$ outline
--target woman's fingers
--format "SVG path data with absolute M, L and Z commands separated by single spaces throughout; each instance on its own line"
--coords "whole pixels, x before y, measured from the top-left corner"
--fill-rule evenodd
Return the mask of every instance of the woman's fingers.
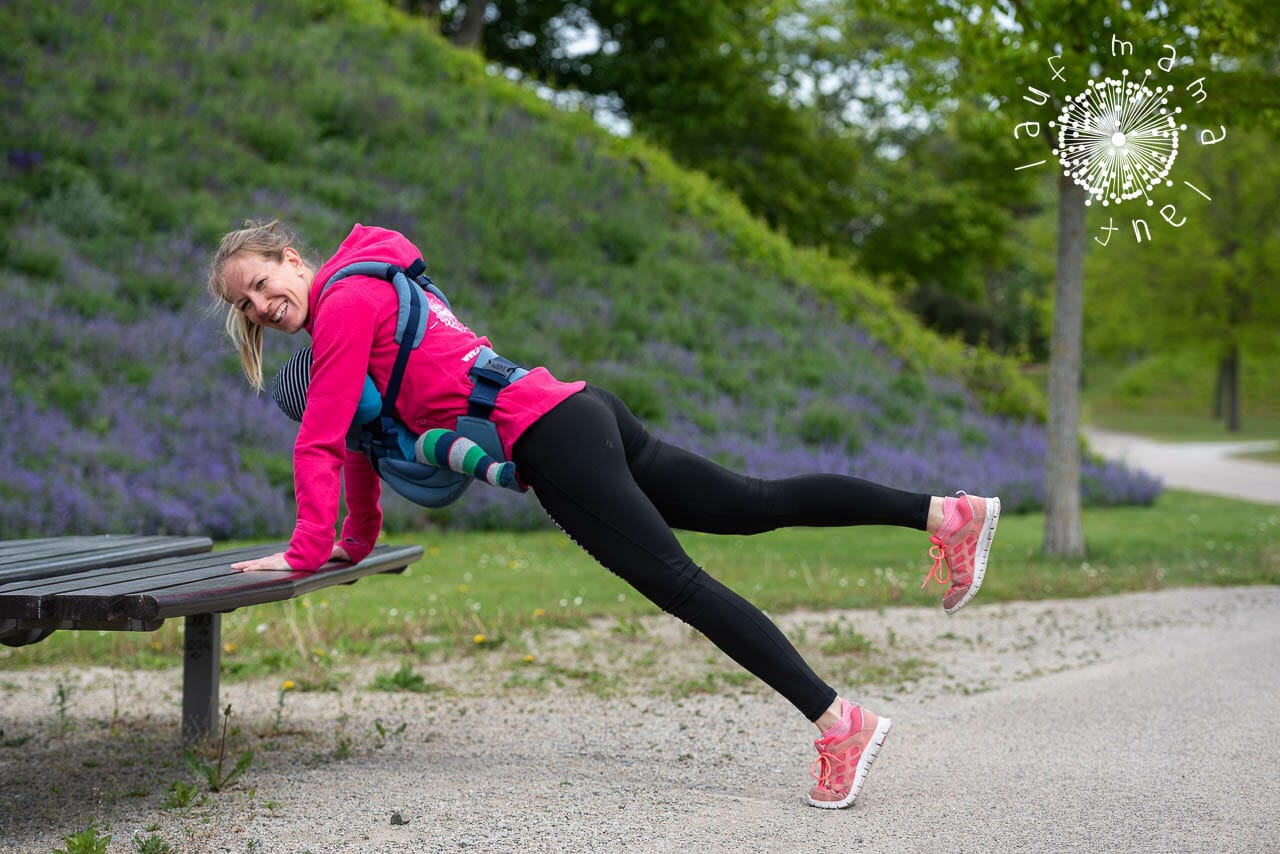
M 285 553 L 282 552 L 252 560 L 238 562 L 231 565 L 231 569 L 235 571 L 288 570 L 292 569 L 285 559 Z

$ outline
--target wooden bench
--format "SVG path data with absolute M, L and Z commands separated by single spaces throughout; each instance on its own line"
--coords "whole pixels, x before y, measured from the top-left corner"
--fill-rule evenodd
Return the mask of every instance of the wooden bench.
M 372 573 L 400 572 L 423 555 L 419 546 L 379 546 L 360 564 L 331 562 L 316 573 L 285 571 L 242 573 L 230 570 L 230 564 L 283 551 L 284 543 L 214 552 L 207 538 L 96 536 L 0 541 L 0 642 L 14 647 L 37 642 L 59 629 L 155 631 L 169 618 L 185 618 L 182 733 L 184 744 L 209 738 L 217 722 L 221 647 L 221 614 L 246 606 L 289 599 L 336 584 L 350 584 Z

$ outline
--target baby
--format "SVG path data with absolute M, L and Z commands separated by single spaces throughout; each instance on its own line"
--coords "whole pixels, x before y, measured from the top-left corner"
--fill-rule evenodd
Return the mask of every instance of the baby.
M 473 441 L 452 430 L 435 428 L 415 437 L 404 424 L 396 420 L 393 447 L 393 457 L 453 471 L 499 487 L 524 491 L 516 478 L 515 465 L 511 462 L 498 462 Z M 271 395 L 278 407 L 291 419 L 301 423 L 309 384 L 312 352 L 308 346 L 291 355 L 272 381 Z M 378 420 L 382 412 L 383 400 L 371 378 L 366 376 L 364 388 L 353 421 L 353 429 Z

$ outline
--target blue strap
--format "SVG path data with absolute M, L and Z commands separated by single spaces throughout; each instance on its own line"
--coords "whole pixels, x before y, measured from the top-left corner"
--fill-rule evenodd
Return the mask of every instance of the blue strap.
M 391 445 L 399 434 L 395 414 L 395 405 L 411 351 L 422 343 L 428 325 L 430 309 L 423 291 L 430 292 L 451 310 L 450 302 L 425 272 L 425 264 L 418 258 L 406 269 L 385 262 L 367 261 L 350 264 L 333 273 L 322 287 L 322 293 L 335 282 L 352 275 L 365 276 L 391 282 L 396 289 L 399 303 L 395 339 L 399 347 L 377 420 L 378 428 L 366 430 L 380 476 L 388 480 L 382 469 L 399 450 Z M 490 418 L 500 392 L 527 374 L 526 370 L 485 346 L 480 350 L 468 375 L 474 385 L 468 400 L 468 414 L 459 418 L 458 431 L 479 444 L 496 460 L 505 460 L 495 428 Z
M 406 332 L 412 331 L 410 338 L 412 347 L 418 347 L 424 338 L 429 319 L 429 308 L 423 295 L 422 287 L 415 287 L 399 266 L 382 262 L 367 261 L 354 263 L 337 270 L 323 286 L 322 293 L 337 281 L 352 275 L 366 276 L 390 282 L 395 287 L 399 303 L 395 339 L 396 343 L 402 343 L 406 336 Z M 448 306 L 448 302 L 432 283 L 429 288 Z M 414 314 L 415 307 L 419 310 Z
M 400 340 L 396 360 L 389 378 L 383 400 L 383 407 L 381 415 L 384 422 L 395 419 L 395 403 L 410 354 L 416 345 L 406 336 Z M 424 300 L 409 304 L 408 327 L 413 329 L 418 320 Z M 384 424 L 384 430 L 392 425 Z
M 422 288 L 435 296 L 448 308 L 453 311 L 449 300 L 426 273 L 426 265 L 420 257 L 406 268 L 405 273 L 408 278 L 417 282 Z

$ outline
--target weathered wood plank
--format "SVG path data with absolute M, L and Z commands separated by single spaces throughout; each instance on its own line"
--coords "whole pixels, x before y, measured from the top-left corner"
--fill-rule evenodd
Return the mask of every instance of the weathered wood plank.
M 119 566 L 190 554 L 207 553 L 212 547 L 212 541 L 204 537 L 155 537 L 102 535 L 104 536 L 53 538 L 30 541 L 17 540 L 0 542 L 0 591 L 14 583 L 75 573 L 98 566 Z
M 360 564 L 332 563 L 313 574 L 289 571 L 241 573 L 229 569 L 232 563 L 281 551 L 283 543 L 195 555 L 125 567 L 103 567 L 43 581 L 33 580 L 0 588 L 0 619 L 18 620 L 25 625 L 107 624 L 146 621 L 220 611 L 289 598 L 335 584 L 350 583 L 369 574 L 401 570 L 422 556 L 420 546 L 380 546 Z

